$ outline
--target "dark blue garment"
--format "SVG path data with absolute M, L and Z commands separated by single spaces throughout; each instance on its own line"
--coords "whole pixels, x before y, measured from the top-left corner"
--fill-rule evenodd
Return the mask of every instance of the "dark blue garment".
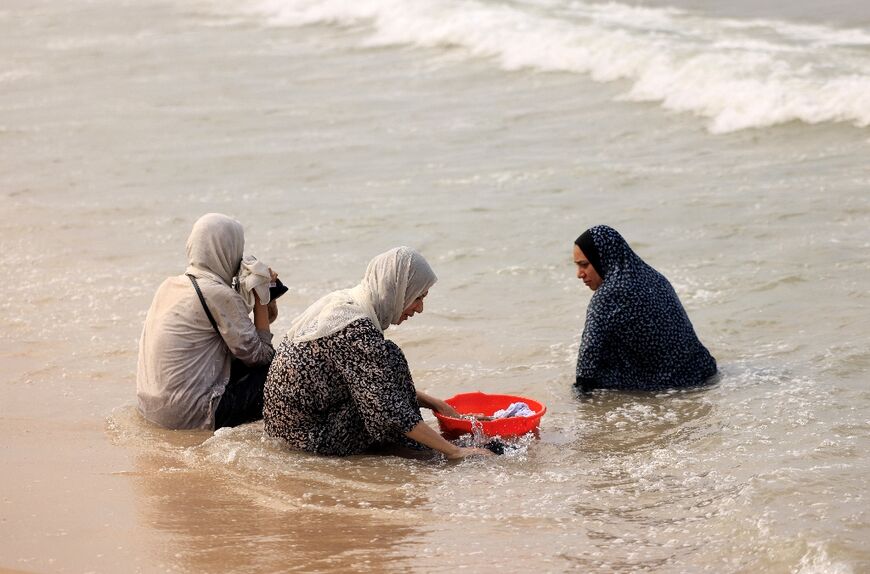
M 576 370 L 577 386 L 584 390 L 599 388 L 631 390 L 656 390 L 691 386 L 701 384 L 716 373 L 716 361 L 699 340 L 679 299 L 668 280 L 636 255 L 617 231 L 607 226 L 597 226 L 590 229 L 600 259 L 602 283 L 594 293 L 588 307 Z

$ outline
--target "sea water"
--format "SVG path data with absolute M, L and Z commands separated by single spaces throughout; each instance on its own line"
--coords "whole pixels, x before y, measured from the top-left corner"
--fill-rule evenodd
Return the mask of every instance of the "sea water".
M 865 2 L 593 2 L 550 0 L 262 0 L 6 0 L 0 7 L 0 253 L 8 277 L 0 301 L 0 419 L 3 433 L 0 567 L 43 572 L 475 571 L 498 566 L 504 571 L 860 573 L 869 568 L 870 332 L 870 13 Z M 404 243 L 422 251 L 439 277 L 420 316 L 387 332 L 406 352 L 418 388 L 439 397 L 475 390 L 532 397 L 548 406 L 539 437 L 506 456 L 452 463 L 384 457 L 324 458 L 289 451 L 254 424 L 213 433 L 161 431 L 143 422 L 134 408 L 137 343 L 146 310 L 160 281 L 185 267 L 184 243 L 194 220 L 209 211 L 228 213 L 246 225 L 247 251 L 270 263 L 289 287 L 273 329 L 278 342 L 294 316 L 323 293 L 357 283 L 372 255 Z M 718 360 L 721 375 L 709 389 L 654 394 L 572 393 L 574 364 L 590 292 L 574 277 L 571 243 L 586 228 L 601 222 L 618 228 L 641 257 L 670 278 L 702 340 Z

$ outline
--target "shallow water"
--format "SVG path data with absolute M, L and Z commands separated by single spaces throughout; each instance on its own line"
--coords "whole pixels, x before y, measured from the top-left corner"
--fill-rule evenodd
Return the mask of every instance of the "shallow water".
M 528 570 L 560 571 L 861 572 L 870 569 L 867 485 L 870 432 L 868 301 L 870 238 L 869 30 L 863 6 L 843 2 L 819 25 L 812 4 L 706 7 L 687 1 L 674 9 L 574 2 L 452 2 L 266 3 L 73 1 L 62 3 L 11 1 L 0 8 L 0 258 L 13 277 L 0 299 L 0 423 L 4 436 L 0 530 L 0 568 L 42 572 L 367 571 Z M 248 251 L 271 263 L 290 287 L 273 330 L 281 336 L 295 313 L 326 291 L 355 283 L 372 255 L 401 243 L 420 248 L 440 276 L 423 315 L 389 333 L 406 351 L 418 387 L 439 397 L 477 390 L 530 396 L 548 405 L 540 435 L 507 456 L 457 463 L 367 456 L 340 460 L 293 453 L 262 437 L 259 424 L 216 433 L 163 432 L 141 422 L 133 406 L 137 338 L 152 294 L 163 277 L 183 270 L 185 240 L 193 221 L 207 210 L 233 214 L 247 226 Z M 671 279 L 702 338 L 719 361 L 722 373 L 712 387 L 680 393 L 572 395 L 573 367 L 588 294 L 572 274 L 571 242 L 595 222 L 617 226 L 641 256 Z M 629 73 L 608 79 L 610 62 Z

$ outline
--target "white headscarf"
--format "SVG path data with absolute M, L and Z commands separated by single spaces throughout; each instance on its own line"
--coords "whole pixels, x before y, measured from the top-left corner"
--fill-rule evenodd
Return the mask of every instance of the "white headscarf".
M 294 320 L 287 335 L 294 342 L 315 340 L 330 335 L 342 329 L 352 322 L 367 317 L 382 331 L 399 321 L 403 312 L 411 303 L 435 284 L 437 278 L 426 260 L 416 250 L 406 247 L 397 247 L 375 257 L 369 263 L 361 283 L 353 288 L 333 292 L 319 299 Z
M 209 213 L 199 218 L 194 225 L 186 244 L 188 261 L 187 273 L 200 277 L 207 275 L 230 286 L 239 269 L 242 259 L 245 241 L 243 227 L 237 220 L 218 213 Z

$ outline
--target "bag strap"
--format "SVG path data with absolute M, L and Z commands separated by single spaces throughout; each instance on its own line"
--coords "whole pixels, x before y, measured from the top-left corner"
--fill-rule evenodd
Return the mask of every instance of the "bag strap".
M 186 274 L 192 283 L 195 289 L 204 310 L 212 326 L 217 334 L 222 336 L 219 330 L 215 320 L 208 307 L 206 303 L 205 299 L 199 286 L 195 278 L 192 274 Z

